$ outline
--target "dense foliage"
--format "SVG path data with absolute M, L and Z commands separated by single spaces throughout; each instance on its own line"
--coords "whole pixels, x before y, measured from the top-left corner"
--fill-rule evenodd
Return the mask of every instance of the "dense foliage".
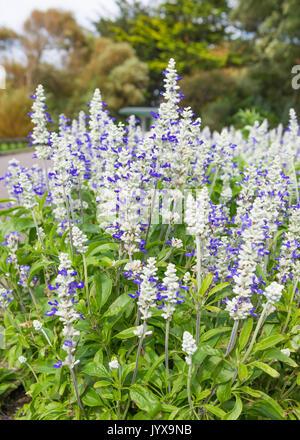
M 37 158 L 44 160 L 45 168 L 25 168 L 15 159 L 11 161 L 5 179 L 11 200 L 2 200 L 0 231 L 1 238 L 0 287 L 1 324 L 0 345 L 1 367 L 0 397 L 2 404 L 13 389 L 23 386 L 31 401 L 17 412 L 15 419 L 159 419 L 163 420 L 194 419 L 294 419 L 300 419 L 298 354 L 300 342 L 299 299 L 299 196 L 297 178 L 300 135 L 295 112 L 291 109 L 289 126 L 268 130 L 267 121 L 253 123 L 239 130 L 224 128 L 220 133 L 204 128 L 189 108 L 180 109 L 181 95 L 175 63 L 172 58 L 165 72 L 163 98 L 150 132 L 143 133 L 133 116 L 125 126 L 109 117 L 98 88 L 89 104 L 89 115 L 82 113 L 71 123 L 61 115 L 59 132 L 49 131 L 50 116 L 46 108 L 43 86 L 39 86 L 33 96 L 31 141 Z

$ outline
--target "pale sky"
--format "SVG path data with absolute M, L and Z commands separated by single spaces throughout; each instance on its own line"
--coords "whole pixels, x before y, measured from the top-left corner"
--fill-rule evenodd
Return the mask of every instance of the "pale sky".
M 79 23 L 87 28 L 92 29 L 91 21 L 96 21 L 98 17 L 102 16 L 105 17 L 113 16 L 117 9 L 113 0 L 0 0 L 0 26 L 5 26 L 11 28 L 17 32 L 22 30 L 22 26 L 24 22 L 30 14 L 33 9 L 46 10 L 50 8 L 57 8 L 71 11 Z

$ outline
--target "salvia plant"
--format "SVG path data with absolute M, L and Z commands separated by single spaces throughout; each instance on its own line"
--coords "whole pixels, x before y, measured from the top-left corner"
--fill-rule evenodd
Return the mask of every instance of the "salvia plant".
M 267 120 L 236 131 L 232 126 L 215 133 L 203 127 L 190 108 L 181 108 L 180 78 L 172 58 L 165 71 L 161 103 L 149 131 L 144 133 L 134 115 L 124 124 L 111 118 L 97 88 L 85 114 L 82 110 L 75 121 L 60 115 L 58 131 L 52 131 L 42 84 L 33 95 L 31 145 L 43 166 L 24 167 L 17 159 L 11 160 L 3 180 L 10 198 L 1 202 L 0 216 L 1 254 L 0 264 L 1 354 L 0 401 L 4 412 L 6 398 L 13 389 L 22 387 L 29 401 L 13 416 L 17 419 L 175 420 L 300 419 L 299 367 L 300 325 L 299 303 L 300 211 L 298 183 L 300 132 L 295 112 L 291 108 L 289 126 L 269 129 Z

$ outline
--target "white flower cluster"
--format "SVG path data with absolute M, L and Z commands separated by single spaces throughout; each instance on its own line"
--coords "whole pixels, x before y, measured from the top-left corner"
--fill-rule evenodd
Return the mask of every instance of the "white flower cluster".
M 253 308 L 253 304 L 251 302 L 250 298 L 246 298 L 241 296 L 242 297 L 235 297 L 231 300 L 227 301 L 225 310 L 229 312 L 230 317 L 235 320 L 242 320 L 247 318 Z
M 139 310 L 141 314 L 142 320 L 145 321 L 152 316 L 150 309 L 156 306 L 156 281 L 155 277 L 157 272 L 156 263 L 156 258 L 150 257 L 147 261 L 146 265 L 141 276 L 142 281 L 140 287 L 140 294 L 137 302 Z
M 142 262 L 140 262 L 142 261 L 138 259 L 127 263 L 126 264 L 124 267 L 124 271 L 132 271 L 133 275 L 133 277 L 142 272 L 144 267 Z
M 56 291 L 57 294 L 58 302 L 56 314 L 63 323 L 64 327 L 62 332 L 64 339 L 62 347 L 67 353 L 65 360 L 62 364 L 72 368 L 80 361 L 75 359 L 75 340 L 81 333 L 73 327 L 73 322 L 77 320 L 79 316 L 78 312 L 74 308 L 73 299 L 73 295 L 69 293 L 69 286 L 74 280 L 74 276 L 72 275 L 71 262 L 67 253 L 62 253 L 59 255 L 60 263 L 58 269 L 59 273 L 54 281 L 59 285 Z
M 169 263 L 166 270 L 165 275 L 163 279 L 163 284 L 167 290 L 163 293 L 168 297 L 164 299 L 165 305 L 163 309 L 162 317 L 167 320 L 171 318 L 175 310 L 175 306 L 177 302 L 177 293 L 179 289 L 179 280 L 176 274 L 176 268 L 173 263 Z
M 38 330 L 42 329 L 43 325 L 40 321 L 36 320 L 33 321 L 33 326 L 36 331 L 40 331 Z
M 77 252 L 81 254 L 85 254 L 88 248 L 89 247 L 84 244 L 87 242 L 87 237 L 77 226 L 73 226 L 72 228 L 72 232 L 73 242 L 75 248 Z
M 265 290 L 264 294 L 267 299 L 268 303 L 272 305 L 280 300 L 282 293 L 283 288 L 284 290 L 284 286 L 277 283 L 278 282 L 273 281 Z
M 176 249 L 178 249 L 183 247 L 183 243 L 181 239 L 176 238 L 172 238 L 171 241 L 171 246 L 175 248 Z
M 152 331 L 147 331 L 147 325 L 146 327 L 143 323 L 142 325 L 136 327 L 136 328 L 133 333 L 139 338 L 140 338 L 152 335 Z
M 47 127 L 47 118 L 45 114 L 45 100 L 44 89 L 42 85 L 38 85 L 36 90 L 35 97 L 32 107 L 32 116 L 31 116 L 34 126 L 32 135 L 33 143 L 36 147 L 36 154 L 39 159 L 48 159 L 50 154 L 51 149 L 48 144 L 48 140 L 49 134 Z
M 210 201 L 207 187 L 205 187 L 200 190 L 199 194 L 197 194 L 197 198 L 196 203 L 191 193 L 189 193 L 186 202 L 185 221 L 187 225 L 187 233 L 196 236 L 203 236 L 207 229 L 208 224 L 209 212 L 209 201 Z
M 191 334 L 187 331 L 184 331 L 183 335 L 182 350 L 188 355 L 185 359 L 187 364 L 190 365 L 191 365 L 192 361 L 192 357 L 196 350 L 197 350 L 197 346 L 196 345 L 195 340 Z
M 12 300 L 14 299 L 12 295 L 13 291 L 14 290 L 7 290 L 3 288 L 0 288 L 0 308 L 7 309 L 7 308 Z
M 109 368 L 112 370 L 118 369 L 120 366 L 120 365 L 117 359 L 113 359 L 110 363 L 109 361 Z
M 18 359 L 18 361 L 21 363 L 19 364 L 23 364 L 27 362 L 27 358 L 23 356 L 19 356 Z
M 300 254 L 300 204 L 294 207 L 289 220 L 289 226 L 288 230 L 284 235 L 279 257 L 279 270 L 278 277 L 280 281 L 284 282 L 292 276 L 299 280 L 300 268 L 300 258 L 295 258 L 292 256 Z

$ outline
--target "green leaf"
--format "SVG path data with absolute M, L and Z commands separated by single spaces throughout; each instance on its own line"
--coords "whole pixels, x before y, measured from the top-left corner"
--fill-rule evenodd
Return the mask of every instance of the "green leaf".
M 217 328 L 209 330 L 202 335 L 200 339 L 200 342 L 202 342 L 206 341 L 215 336 L 224 333 L 226 333 L 232 330 L 232 328 L 230 327 L 224 327 L 220 328 Z
M 117 251 L 118 249 L 118 244 L 116 243 L 102 243 L 100 244 L 96 242 L 89 245 L 89 247 L 86 253 L 86 257 L 95 255 L 101 253 L 109 251 Z
M 136 331 L 136 326 L 124 330 L 120 332 L 113 337 L 115 337 L 119 339 L 126 339 L 131 338 L 137 336 L 134 333 L 135 329 Z M 148 328 L 147 329 L 148 331 Z
M 200 289 L 198 285 L 199 290 L 198 293 L 201 297 L 202 296 L 205 294 L 212 282 L 213 278 L 214 275 L 211 273 L 209 273 L 206 277 L 202 283 Z
M 248 371 L 247 366 L 241 363 L 240 363 L 238 367 L 238 376 L 241 381 L 244 381 L 248 376 Z
M 226 415 L 225 411 L 224 411 L 220 408 L 212 405 L 210 404 L 206 404 L 202 406 L 207 409 L 207 410 L 221 419 L 223 419 Z
M 111 377 L 109 372 L 106 370 L 104 366 L 100 364 L 96 364 L 95 362 L 90 362 L 81 369 L 82 372 L 90 376 L 98 377 L 109 378 Z
M 85 394 L 82 399 L 83 404 L 87 406 L 93 407 L 98 406 L 102 406 L 103 404 L 101 399 L 99 395 L 93 388 L 89 388 L 87 392 Z
M 243 406 L 242 402 L 239 396 L 237 395 L 235 395 L 236 401 L 233 409 L 225 415 L 223 419 L 226 420 L 237 420 L 242 412 Z
M 111 279 L 106 277 L 103 277 L 103 275 L 96 275 L 94 278 L 95 293 L 97 302 L 99 307 L 100 308 L 104 306 L 111 294 L 112 288 L 112 284 L 113 284 Z
M 253 327 L 253 319 L 251 316 L 249 319 L 248 317 L 244 323 L 242 330 L 239 337 L 239 347 L 240 351 L 244 348 L 248 341 Z
M 253 352 L 254 353 L 258 351 L 264 350 L 273 346 L 284 340 L 285 338 L 284 336 L 277 334 L 278 335 L 273 335 L 265 338 L 261 341 L 254 345 Z
M 252 408 L 256 410 L 265 417 L 272 420 L 284 420 L 284 411 L 281 407 L 276 401 L 266 394 L 262 393 L 263 395 L 258 402 L 256 402 L 254 406 Z
M 259 361 L 255 361 L 248 365 L 256 367 L 263 371 L 269 375 L 275 378 L 278 378 L 280 375 L 280 373 L 268 365 L 264 363 Z
M 114 316 L 120 313 L 121 312 L 125 312 L 127 308 L 127 307 L 132 300 L 128 295 L 127 293 L 124 293 L 113 302 L 108 309 L 101 318 L 106 318 Z
M 149 389 L 144 386 L 138 384 L 131 386 L 130 391 L 130 396 L 131 398 L 141 410 L 146 411 L 151 417 L 155 417 L 162 407 L 158 397 L 153 394 Z
M 251 388 L 247 386 L 243 386 L 239 388 L 241 390 L 247 394 L 248 394 L 253 397 L 258 398 L 260 398 L 262 395 L 263 394 L 259 391 Z
M 288 356 L 281 352 L 282 351 L 276 348 L 273 348 L 265 352 L 263 358 L 266 359 L 274 359 L 285 363 L 289 365 L 294 368 L 296 368 L 298 365 L 295 361 Z
M 231 397 L 231 387 L 232 383 L 233 382 L 229 381 L 228 382 L 218 385 L 216 394 L 218 399 L 221 404 L 230 399 Z
M 106 387 L 112 385 L 112 383 L 110 381 L 106 380 L 99 380 L 101 381 L 97 381 L 94 385 L 94 388 L 99 388 Z
M 14 230 L 18 231 L 19 232 L 27 231 L 30 229 L 35 227 L 35 225 L 32 219 L 28 218 L 20 218 L 16 217 L 14 218 L 13 219 L 13 224 Z
M 32 265 L 29 275 L 27 285 L 29 286 L 31 281 L 38 272 L 43 269 L 50 266 L 52 263 L 48 261 L 44 260 L 40 260 L 38 261 Z
M 209 297 L 215 293 L 217 293 L 217 292 L 222 290 L 228 286 L 230 284 L 226 282 L 224 283 L 222 283 L 218 285 L 211 289 L 208 293 L 208 297 Z

